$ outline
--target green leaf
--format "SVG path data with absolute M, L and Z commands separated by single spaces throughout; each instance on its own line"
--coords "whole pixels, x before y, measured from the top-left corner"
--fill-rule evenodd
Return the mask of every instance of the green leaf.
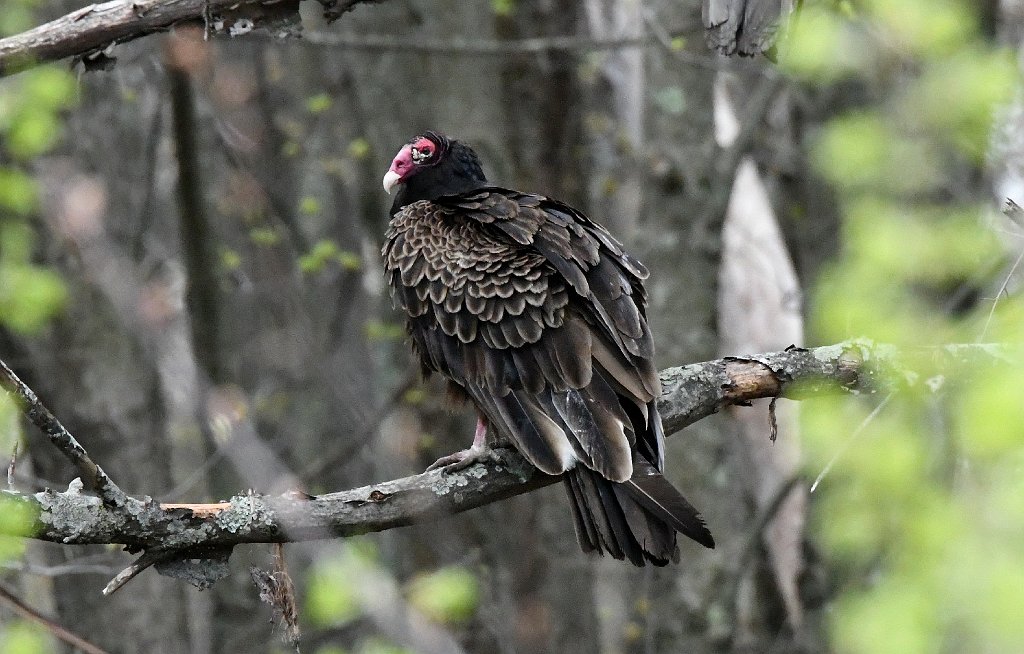
M 57 142 L 61 135 L 62 129 L 62 124 L 54 113 L 44 110 L 31 110 L 23 113 L 17 117 L 11 125 L 7 135 L 7 146 L 13 155 L 21 159 L 29 159 L 46 152 Z
M 45 654 L 52 651 L 48 646 L 48 642 L 41 627 L 24 621 L 13 621 L 0 629 L 0 654 Z
M 367 139 L 360 137 L 351 141 L 347 149 L 349 156 L 358 160 L 365 159 L 371 152 L 371 145 Z
M 343 250 L 337 254 L 337 259 L 342 268 L 349 271 L 357 271 L 361 269 L 363 264 L 362 258 L 357 254 L 347 250 Z
M 363 612 L 361 591 L 358 584 L 376 564 L 372 543 L 368 545 L 359 541 L 363 539 L 354 539 L 339 548 L 333 556 L 324 557 L 313 565 L 309 570 L 307 597 L 305 607 L 311 621 L 319 626 L 342 626 L 358 618 Z
M 276 245 L 280 241 L 280 237 L 276 230 L 270 227 L 251 228 L 249 235 L 250 240 L 257 246 L 268 247 Z
M 515 14 L 516 7 L 516 0 L 491 0 L 491 7 L 493 12 L 496 16 L 508 18 Z
M 20 216 L 28 215 L 35 210 L 37 203 L 37 191 L 35 180 L 23 172 L 9 167 L 0 167 L 0 207 L 3 207 Z
M 26 98 L 26 102 L 32 107 L 33 111 L 40 111 L 51 112 L 71 106 L 76 100 L 76 84 L 74 76 L 67 70 L 52 66 L 46 66 L 34 69 L 25 74 L 23 92 Z
M 861 42 L 863 37 L 852 26 L 850 21 L 815 3 L 803 8 L 799 20 L 793 21 L 780 63 L 783 70 L 798 76 L 823 83 L 835 81 L 852 75 L 866 67 L 872 51 Z
M 219 253 L 221 266 L 224 270 L 231 271 L 237 270 L 242 265 L 242 256 L 236 251 L 226 247 L 221 249 Z
M 309 97 L 306 102 L 308 111 L 315 114 L 323 113 L 331 107 L 333 103 L 331 96 L 326 93 L 322 93 Z
M 0 533 L 12 536 L 31 536 L 34 532 L 38 513 L 33 504 L 11 497 L 0 496 Z
M 323 269 L 327 262 L 333 259 L 337 256 L 339 250 L 338 246 L 333 240 L 327 239 L 322 239 L 313 246 L 310 252 L 299 257 L 299 265 L 301 270 L 307 274 L 313 274 L 319 272 Z
M 364 328 L 367 338 L 372 341 L 393 341 L 402 339 L 405 335 L 405 328 L 397 323 L 387 322 L 374 319 L 367 321 Z
M 476 610 L 478 602 L 478 584 L 476 579 L 467 569 L 452 566 L 440 569 L 432 573 L 416 577 L 409 583 L 408 590 L 409 602 L 437 622 L 459 622 L 470 618 Z
M 67 300 L 67 291 L 60 277 L 52 271 L 34 266 L 2 264 L 0 268 L 0 321 L 16 332 L 30 334 L 42 328 L 49 319 L 62 309 Z
M 413 654 L 409 650 L 401 647 L 379 637 L 370 637 L 361 642 L 356 651 L 359 654 Z
M 977 23 L 975 15 L 963 2 L 956 0 L 867 0 L 870 16 L 886 33 L 890 40 L 904 50 L 925 56 L 932 56 L 948 52 L 961 46 L 976 35 Z
M 309 216 L 314 216 L 321 213 L 322 209 L 320 201 L 315 196 L 305 196 L 300 200 L 299 209 L 300 213 Z

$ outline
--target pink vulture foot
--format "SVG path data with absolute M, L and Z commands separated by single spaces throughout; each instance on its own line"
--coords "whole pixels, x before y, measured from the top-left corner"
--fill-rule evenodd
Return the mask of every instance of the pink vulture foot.
M 474 439 L 471 447 L 440 458 L 428 467 L 425 471 L 430 471 L 441 468 L 444 473 L 453 473 L 464 469 L 476 463 L 496 462 L 500 460 L 498 454 L 486 444 L 486 434 L 487 426 L 483 418 L 478 418 Z

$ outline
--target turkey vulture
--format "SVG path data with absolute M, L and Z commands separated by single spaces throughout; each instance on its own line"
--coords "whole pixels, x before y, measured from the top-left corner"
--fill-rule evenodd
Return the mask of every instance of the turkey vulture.
M 654 364 L 652 338 L 645 318 L 647 269 L 604 229 L 570 206 L 546 197 L 488 185 L 476 153 L 467 145 L 427 131 L 402 147 L 382 181 L 386 192 L 398 187 L 382 254 L 395 304 L 408 313 L 408 331 L 425 373 L 441 373 L 456 396 L 469 399 L 480 413 L 473 447 L 437 461 L 450 470 L 490 457 L 489 443 L 509 443 L 544 474 L 563 475 L 579 542 L 584 552 L 606 553 L 639 566 L 678 561 L 676 530 L 710 548 L 715 544 L 698 511 L 663 478 L 664 434 L 655 402 L 661 388 Z

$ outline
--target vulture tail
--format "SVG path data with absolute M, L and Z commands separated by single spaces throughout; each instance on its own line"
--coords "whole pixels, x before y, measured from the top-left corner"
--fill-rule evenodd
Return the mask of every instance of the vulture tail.
M 638 461 L 633 477 L 625 483 L 616 483 L 606 480 L 599 474 L 580 465 L 565 473 L 565 487 L 569 498 L 578 540 L 583 551 L 609 555 L 617 559 L 627 559 L 634 565 L 643 566 L 649 563 L 659 567 L 680 560 L 675 535 L 677 531 L 710 548 L 714 548 L 714 542 L 700 515 L 678 491 L 672 486 L 647 461 Z

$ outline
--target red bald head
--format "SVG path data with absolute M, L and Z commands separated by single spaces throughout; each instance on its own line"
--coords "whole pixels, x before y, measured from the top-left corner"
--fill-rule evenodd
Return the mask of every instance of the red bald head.
M 439 162 L 447 148 L 447 139 L 432 133 L 417 136 L 404 146 L 395 157 L 383 181 L 384 190 L 390 194 L 395 185 L 404 183 L 408 178 L 420 171 L 423 167 L 435 165 Z

